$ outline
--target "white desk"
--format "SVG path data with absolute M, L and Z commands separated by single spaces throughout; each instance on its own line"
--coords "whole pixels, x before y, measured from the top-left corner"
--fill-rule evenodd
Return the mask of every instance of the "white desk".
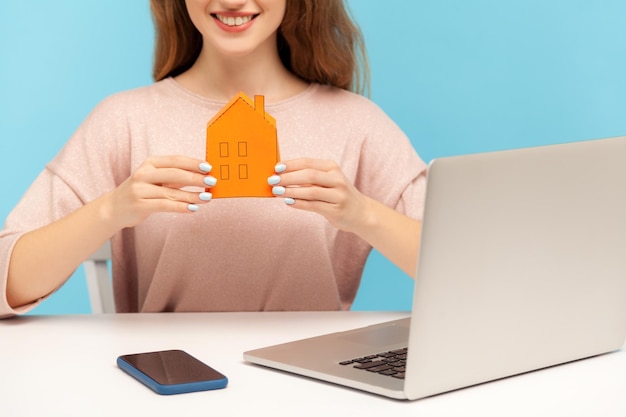
M 0 321 L 0 416 L 209 416 L 356 416 L 534 416 L 626 416 L 626 350 L 412 402 L 392 400 L 337 386 L 262 368 L 243 362 L 242 352 L 252 348 L 403 317 L 406 313 L 331 312 L 327 313 L 230 313 L 105 315 L 24 317 Z M 229 376 L 229 386 L 223 390 L 160 397 L 118 369 L 114 360 L 121 354 L 144 352 L 172 348 L 183 349 Z

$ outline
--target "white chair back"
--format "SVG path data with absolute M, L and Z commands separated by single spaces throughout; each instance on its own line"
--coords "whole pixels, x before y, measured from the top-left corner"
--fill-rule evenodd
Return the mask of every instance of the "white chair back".
M 107 241 L 104 245 L 83 263 L 86 277 L 88 290 L 93 314 L 115 313 L 115 307 L 111 277 L 108 264 L 111 259 L 111 252 L 110 243 Z

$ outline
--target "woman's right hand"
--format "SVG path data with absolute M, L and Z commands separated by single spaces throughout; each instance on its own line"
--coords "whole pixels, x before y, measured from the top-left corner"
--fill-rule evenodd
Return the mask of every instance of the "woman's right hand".
M 214 186 L 217 181 L 210 173 L 212 168 L 207 162 L 183 156 L 152 156 L 147 159 L 121 184 L 107 195 L 107 216 L 120 229 L 134 226 L 140 223 L 152 214 L 159 212 L 186 213 L 192 213 L 198 210 L 200 205 L 211 201 L 212 195 L 204 189 Z
M 198 209 L 200 204 L 211 201 L 212 195 L 204 190 L 215 185 L 216 179 L 210 175 L 211 166 L 204 161 L 181 156 L 159 156 L 149 158 L 118 187 L 65 216 L 47 225 L 24 234 L 17 241 L 12 253 L 8 271 L 6 294 L 8 304 L 13 307 L 23 306 L 49 294 L 61 285 L 85 259 L 120 229 L 137 225 L 152 214 L 158 212 L 191 213 Z

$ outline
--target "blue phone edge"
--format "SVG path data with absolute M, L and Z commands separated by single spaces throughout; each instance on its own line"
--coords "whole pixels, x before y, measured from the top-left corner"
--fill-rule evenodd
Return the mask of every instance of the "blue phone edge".
M 163 395 L 169 395 L 219 389 L 225 388 L 228 383 L 228 378 L 224 377 L 223 379 L 194 382 L 181 384 L 165 385 L 159 383 L 127 362 L 121 357 L 117 357 L 117 363 L 118 367 L 157 393 Z

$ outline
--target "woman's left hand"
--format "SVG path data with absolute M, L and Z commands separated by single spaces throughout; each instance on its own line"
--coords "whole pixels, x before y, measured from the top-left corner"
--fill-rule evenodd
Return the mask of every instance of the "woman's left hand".
M 368 206 L 370 199 L 359 192 L 344 174 L 336 162 L 329 160 L 302 158 L 288 161 L 276 165 L 276 174 L 268 178 L 268 183 L 273 186 L 273 194 L 285 198 L 285 203 L 299 209 L 315 212 L 323 216 L 334 226 L 341 230 L 358 233 L 359 229 L 367 223 Z
M 421 222 L 411 218 L 359 192 L 343 173 L 337 163 L 327 160 L 302 158 L 288 161 L 276 165 L 276 174 L 268 178 L 268 183 L 273 186 L 273 194 L 285 198 L 285 202 L 293 207 L 317 213 L 323 216 L 334 226 L 341 230 L 354 233 L 370 244 L 410 276 L 415 277 Z

